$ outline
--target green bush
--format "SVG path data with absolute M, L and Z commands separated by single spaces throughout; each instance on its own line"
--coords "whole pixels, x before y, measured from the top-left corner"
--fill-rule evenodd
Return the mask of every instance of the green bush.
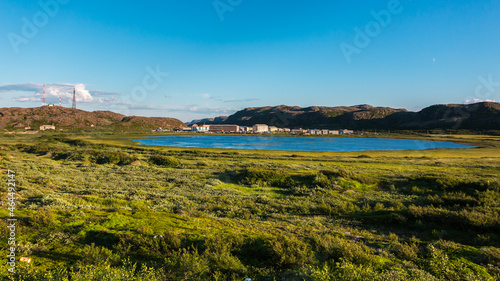
M 397 242 L 391 246 L 391 250 L 398 258 L 411 261 L 416 261 L 419 255 L 419 250 L 418 246 L 414 243 L 403 243 Z
M 219 272 L 225 275 L 240 275 L 246 272 L 247 270 L 237 256 L 233 255 L 232 251 L 235 245 L 234 238 L 230 237 L 218 236 L 207 239 L 206 244 L 206 249 L 203 255 L 210 263 L 210 267 L 212 272 Z
M 100 164 L 112 164 L 127 165 L 139 159 L 137 157 L 123 152 L 107 151 L 100 151 L 91 156 L 90 160 L 95 163 Z
M 438 278 L 444 280 L 489 280 L 493 281 L 494 279 L 487 271 L 486 269 L 464 258 L 451 258 L 441 250 L 437 249 L 432 245 L 429 245 L 427 249 L 428 253 L 428 257 L 426 258 L 427 268 L 428 271 Z
M 145 257 L 148 257 L 152 259 L 162 259 L 168 257 L 172 252 L 177 251 L 181 248 L 182 237 L 175 233 L 168 231 L 162 234 L 158 234 L 152 237 L 148 235 L 139 235 L 130 241 L 122 240 L 118 245 L 114 246 L 124 248 L 121 245 L 125 244 L 124 247 L 130 246 L 132 251 L 136 252 Z
M 417 206 L 411 205 L 408 209 L 408 215 L 412 218 L 419 220 L 424 220 L 428 222 L 433 222 L 438 224 L 442 224 L 454 227 L 460 229 L 474 228 L 484 230 L 500 231 L 500 215 L 495 210 L 470 210 L 464 209 L 460 211 L 449 210 L 444 208 L 431 206 Z
M 311 262 L 312 255 L 312 251 L 310 245 L 302 241 L 296 237 L 292 236 L 281 235 L 276 238 L 269 241 L 269 247 L 271 251 L 271 262 L 276 266 L 281 269 L 296 268 L 294 269 L 302 268 L 306 263 Z
M 156 281 L 167 280 L 162 269 L 154 268 L 143 265 L 139 268 L 137 265 L 132 263 L 128 260 L 124 260 L 122 266 L 118 267 L 112 267 L 108 264 L 90 265 L 82 266 L 68 269 L 64 268 L 58 268 L 57 270 L 47 271 L 45 268 L 37 266 L 26 266 L 22 264 L 19 265 L 15 274 L 11 274 L 4 270 L 0 272 L 0 279 L 5 280 L 15 280 L 32 281 L 45 280 L 50 281 L 55 280 L 60 281 L 64 280 L 81 281 L 97 280 L 102 281 L 142 281 L 146 280 L 151 281 Z
M 79 261 L 84 265 L 91 265 L 112 264 L 117 264 L 119 260 L 119 255 L 115 254 L 109 249 L 101 246 L 97 246 L 93 243 L 90 245 L 85 245 L 81 251 L 82 259 Z
M 67 201 L 59 196 L 56 195 L 51 193 L 44 196 L 43 197 L 41 201 L 41 203 L 45 206 L 56 207 L 60 206 L 61 207 L 71 206 L 71 204 Z
M 313 181 L 313 185 L 315 185 L 321 187 L 326 187 L 330 185 L 331 185 L 331 181 L 327 176 L 322 173 L 319 173 L 315 175 Z
M 355 172 L 349 169 L 344 167 L 345 168 L 342 168 L 334 170 L 321 170 L 321 173 L 329 177 L 330 178 L 348 178 L 352 179 L 356 177 L 356 176 Z
M 87 142 L 79 139 L 61 139 L 62 142 L 69 144 L 73 146 L 83 147 L 91 145 Z
M 192 249 L 188 250 L 184 248 L 177 251 L 172 252 L 170 256 L 164 260 L 164 264 L 165 272 L 167 279 L 165 280 L 204 280 L 208 278 L 210 272 L 209 261 L 204 257 L 199 254 L 197 249 Z
M 411 184 L 415 184 L 428 187 L 442 191 L 463 191 L 467 193 L 474 193 L 475 190 L 483 191 L 487 190 L 492 184 L 487 181 L 479 180 L 475 179 L 455 177 L 447 175 L 427 175 L 423 176 L 422 175 L 418 176 L 408 177 L 408 182 Z
M 336 260 L 340 260 L 340 259 L 358 264 L 369 265 L 373 265 L 377 263 L 377 261 L 374 255 L 374 250 L 361 242 L 350 241 L 340 237 L 329 235 L 316 235 L 312 237 L 313 241 L 314 249 L 320 256 L 321 260 L 328 260 L 332 259 Z
M 177 166 L 180 164 L 179 160 L 175 158 L 170 156 L 160 155 L 154 155 L 149 157 L 150 162 L 156 165 L 162 166 L 173 167 Z
M 33 227 L 38 228 L 52 227 L 56 222 L 56 219 L 54 214 L 52 211 L 52 209 L 44 207 L 45 208 L 39 208 L 36 212 L 32 214 L 30 219 L 30 223 Z
M 249 168 L 241 171 L 236 177 L 240 182 L 241 184 L 250 185 L 255 185 L 262 186 L 266 185 L 278 187 L 291 187 L 297 184 L 297 182 L 293 180 L 291 176 L 283 172 L 274 170 L 266 170 L 258 168 Z
M 496 266 L 500 266 L 500 250 L 499 248 L 491 247 L 485 247 L 480 249 L 480 259 L 482 263 L 487 264 L 491 264 Z

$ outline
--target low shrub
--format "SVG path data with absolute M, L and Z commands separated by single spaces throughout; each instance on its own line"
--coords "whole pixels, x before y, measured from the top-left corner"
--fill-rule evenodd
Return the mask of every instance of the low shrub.
M 93 242 L 91 245 L 87 245 L 83 247 L 82 252 L 83 259 L 81 260 L 82 264 L 89 265 L 114 264 L 117 264 L 119 261 L 119 256 L 111 251 L 111 250 L 101 246 L 96 246 Z
M 395 244 L 391 246 L 391 250 L 398 258 L 411 261 L 416 261 L 418 257 L 419 251 L 418 245 L 414 243 L 404 243 L 396 242 Z
M 367 265 L 374 265 L 376 262 L 373 249 L 360 242 L 349 241 L 343 238 L 330 235 L 319 235 L 312 237 L 313 239 L 314 250 L 321 256 L 323 260 L 340 260 L 340 259 L 358 264 Z
M 480 249 L 481 254 L 480 255 L 480 259 L 482 263 L 487 264 L 491 264 L 496 266 L 500 266 L 500 250 L 499 248 L 491 247 L 485 247 Z
M 37 212 L 33 213 L 30 219 L 30 223 L 33 227 L 38 228 L 42 228 L 49 227 L 53 226 L 56 222 L 56 220 L 55 216 L 50 208 L 44 208 L 39 208 Z
M 291 176 L 283 172 L 274 170 L 266 170 L 258 168 L 250 168 L 248 169 L 243 169 L 240 173 L 236 175 L 236 179 L 242 184 L 249 185 L 256 185 L 261 186 L 266 185 L 278 187 L 289 187 L 293 186 L 297 184 L 297 182 L 293 180 Z
M 139 159 L 135 156 L 131 155 L 127 153 L 115 151 L 100 151 L 90 157 L 91 162 L 93 162 L 99 164 L 112 164 L 127 165 Z
M 167 278 L 166 280 L 207 280 L 210 272 L 209 262 L 206 258 L 199 254 L 197 249 L 188 249 L 190 250 L 184 248 L 173 252 L 169 257 L 165 259 L 164 266 L 165 273 Z
M 154 155 L 149 157 L 149 161 L 154 164 L 160 166 L 174 167 L 179 165 L 180 164 L 179 160 L 175 158 L 170 156 L 160 155 Z
M 296 237 L 292 236 L 287 236 L 283 235 L 269 241 L 270 244 L 268 246 L 271 251 L 271 262 L 276 266 L 281 269 L 296 269 L 301 268 L 307 263 L 311 261 L 312 251 L 310 245 L 300 240 Z
M 329 177 L 330 178 L 340 178 L 338 177 L 345 178 L 355 178 L 356 175 L 355 172 L 347 168 L 339 168 L 341 169 L 331 170 L 325 170 L 319 171 L 323 174 Z

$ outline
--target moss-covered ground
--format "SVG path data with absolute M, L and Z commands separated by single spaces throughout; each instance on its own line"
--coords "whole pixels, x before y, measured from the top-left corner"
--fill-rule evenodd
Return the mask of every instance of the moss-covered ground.
M 0 167 L 4 180 L 1 188 L 0 225 L 0 250 L 5 258 L 8 253 L 9 222 L 7 173 L 14 170 L 16 183 L 15 202 L 17 257 L 31 257 L 31 264 L 17 262 L 16 274 L 9 273 L 5 263 L 0 271 L 0 277 L 9 280 L 218 280 L 379 280 L 498 280 L 500 276 L 500 137 L 484 135 L 396 135 L 402 137 L 474 144 L 479 148 L 406 151 L 323 152 L 302 152 L 196 149 L 139 146 L 129 138 L 143 136 L 143 133 L 86 132 L 48 133 L 31 135 L 0 134 Z

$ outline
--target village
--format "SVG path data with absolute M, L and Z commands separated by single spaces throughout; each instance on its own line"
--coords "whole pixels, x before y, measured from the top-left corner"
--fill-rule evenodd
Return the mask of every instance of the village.
M 256 124 L 252 126 L 226 125 L 199 125 L 195 124 L 188 127 L 178 128 L 174 129 L 174 132 L 186 132 L 209 133 L 233 133 L 252 134 L 250 133 L 259 134 L 265 134 L 282 133 L 296 135 L 351 135 L 356 133 L 352 130 L 344 129 L 339 130 L 321 129 L 308 129 L 296 128 L 292 129 L 288 128 L 282 128 L 274 126 L 270 126 L 265 124 Z M 165 131 L 161 128 L 158 128 L 154 131 Z

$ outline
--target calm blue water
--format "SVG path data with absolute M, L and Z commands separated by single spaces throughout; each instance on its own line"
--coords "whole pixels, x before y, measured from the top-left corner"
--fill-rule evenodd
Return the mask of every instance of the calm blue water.
M 202 136 L 185 136 L 163 137 L 150 137 L 135 139 L 139 144 L 144 145 L 166 146 L 192 148 L 213 148 L 236 149 L 261 150 L 309 151 L 356 151 L 379 150 L 414 150 L 444 148 L 473 148 L 470 146 L 448 142 L 441 142 L 414 140 L 396 139 L 366 138 L 326 137 L 279 137 L 257 136 L 235 136 L 213 135 L 204 135 Z

